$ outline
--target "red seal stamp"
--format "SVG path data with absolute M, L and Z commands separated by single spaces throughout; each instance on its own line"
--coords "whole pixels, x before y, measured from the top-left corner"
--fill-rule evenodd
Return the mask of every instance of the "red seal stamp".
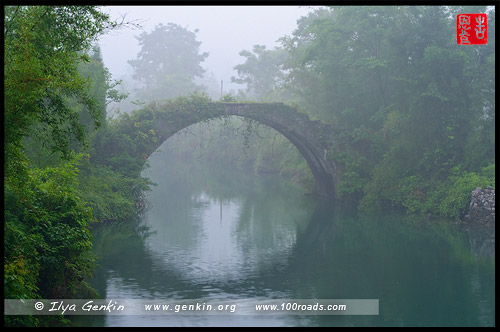
M 477 14 L 461 14 L 457 15 L 457 44 L 464 45 L 474 45 L 487 44 L 488 36 L 488 32 L 487 15 L 484 13 L 479 13 Z

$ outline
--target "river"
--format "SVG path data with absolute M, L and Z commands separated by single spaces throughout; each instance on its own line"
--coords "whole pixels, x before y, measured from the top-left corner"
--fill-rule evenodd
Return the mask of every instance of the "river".
M 277 177 L 257 176 L 231 170 L 203 168 L 160 153 L 150 158 L 151 167 L 144 172 L 158 185 L 146 196 L 150 207 L 139 223 L 115 223 L 94 228 L 94 240 L 99 266 L 92 284 L 104 298 L 157 300 L 192 299 L 206 301 L 261 301 L 265 299 L 379 299 L 379 315 L 215 315 L 81 316 L 72 318 L 74 325 L 119 327 L 130 326 L 493 326 L 495 322 L 494 239 L 486 240 L 447 222 L 421 220 L 394 213 L 372 216 L 357 216 L 355 211 L 327 205 L 304 193 L 300 188 Z

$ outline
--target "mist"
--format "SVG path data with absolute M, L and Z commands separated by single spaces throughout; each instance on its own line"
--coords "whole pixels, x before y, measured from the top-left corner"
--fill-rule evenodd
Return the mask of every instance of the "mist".
M 141 49 L 136 38 L 142 31 L 151 32 L 156 24 L 175 23 L 191 31 L 198 30 L 196 39 L 201 42 L 200 51 L 209 53 L 208 57 L 202 64 L 206 71 L 205 76 L 218 86 L 218 90 L 220 94 L 220 82 L 223 81 L 225 91 L 236 90 L 244 88 L 240 85 L 231 83 L 231 77 L 236 75 L 234 67 L 245 59 L 238 54 L 244 49 L 249 50 L 256 44 L 265 45 L 269 49 L 279 45 L 277 40 L 286 35 L 290 35 L 296 27 L 296 20 L 310 12 L 311 7 L 285 6 L 131 6 L 108 6 L 103 11 L 109 13 L 112 19 L 119 19 L 125 16 L 125 20 L 140 23 L 142 29 L 124 29 L 102 36 L 99 42 L 101 49 L 104 63 L 116 80 L 121 78 L 132 75 L 132 69 L 127 61 L 135 58 Z

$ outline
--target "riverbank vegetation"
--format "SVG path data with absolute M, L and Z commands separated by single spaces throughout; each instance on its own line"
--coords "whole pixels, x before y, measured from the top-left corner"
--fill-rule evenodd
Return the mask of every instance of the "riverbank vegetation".
M 4 298 L 22 299 L 82 297 L 92 293 L 84 281 L 93 274 L 94 262 L 89 225 L 98 220 L 112 220 L 118 212 L 118 218 L 129 218 L 136 215 L 134 189 L 147 180 L 136 178 L 138 172 L 124 176 L 99 164 L 88 162 L 95 139 L 107 129 L 106 104 L 111 100 L 118 101 L 122 96 L 114 89 L 116 85 L 103 65 L 98 48 L 94 47 L 99 35 L 111 29 L 122 27 L 129 23 L 112 21 L 96 7 L 19 6 L 5 8 L 4 32 L 5 36 L 4 123 L 5 136 L 4 149 Z M 34 317 L 5 316 L 5 325 L 51 325 L 68 323 L 64 318 L 51 316 Z
M 494 186 L 495 153 L 495 87 L 494 83 L 495 47 L 495 10 L 488 11 L 489 36 L 487 45 L 456 45 L 456 14 L 486 12 L 486 7 L 462 7 L 428 6 L 388 7 L 334 7 L 318 9 L 301 18 L 293 34 L 282 38 L 280 47 L 269 50 L 257 45 L 250 51 L 242 51 L 246 61 L 237 67 L 239 77 L 233 82 L 246 84 L 248 95 L 258 100 L 274 100 L 297 103 L 310 117 L 335 125 L 335 148 L 329 154 L 343 170 L 337 190 L 341 199 L 358 202 L 360 212 L 371 212 L 401 207 L 410 213 L 429 214 L 456 220 L 466 213 L 471 191 L 477 187 Z

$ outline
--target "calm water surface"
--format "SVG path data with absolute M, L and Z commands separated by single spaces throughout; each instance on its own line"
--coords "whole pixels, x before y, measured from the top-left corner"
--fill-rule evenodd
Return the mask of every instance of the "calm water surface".
M 467 230 L 441 222 L 424 222 L 395 215 L 360 217 L 336 207 L 329 207 L 304 194 L 300 189 L 281 180 L 229 171 L 203 169 L 173 160 L 167 162 L 154 155 L 146 175 L 158 184 L 148 196 L 150 208 L 139 225 L 134 226 L 129 223 L 108 225 L 95 230 L 95 249 L 100 266 L 92 283 L 105 299 L 199 299 L 219 301 L 257 300 L 264 298 L 287 299 L 379 299 L 379 316 L 246 316 L 242 315 L 192 316 L 110 316 L 75 317 L 75 324 L 87 326 L 491 326 L 495 324 L 494 238 L 481 229 Z

